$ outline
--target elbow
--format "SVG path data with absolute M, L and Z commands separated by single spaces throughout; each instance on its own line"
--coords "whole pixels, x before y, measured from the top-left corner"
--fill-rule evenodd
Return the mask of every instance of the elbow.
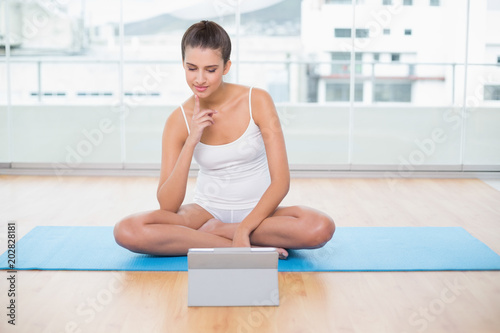
M 158 191 L 157 194 L 157 200 L 160 207 L 160 209 L 164 210 L 164 204 L 162 204 L 163 200 L 162 200 L 160 195 L 160 191 Z
M 288 193 L 290 189 L 290 178 L 289 176 L 285 182 L 284 183 L 284 188 L 283 186 L 284 195 L 282 196 L 286 196 Z
M 159 206 L 161 210 L 170 210 L 167 208 L 169 208 L 167 204 L 166 205 L 167 199 L 166 201 L 163 194 L 162 196 L 160 190 L 158 190 L 157 195 L 157 199 Z
M 276 181 L 271 180 L 271 184 L 275 184 L 273 186 L 278 189 L 280 189 L 278 191 L 280 192 L 283 198 L 287 195 L 290 189 L 290 177 L 281 177 L 275 180 Z

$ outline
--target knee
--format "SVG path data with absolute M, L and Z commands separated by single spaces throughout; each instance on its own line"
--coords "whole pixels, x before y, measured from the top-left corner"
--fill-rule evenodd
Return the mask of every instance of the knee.
M 138 225 L 140 222 L 133 216 L 129 216 L 119 221 L 115 226 L 113 232 L 116 243 L 121 246 L 133 252 L 140 252 L 138 239 L 140 237 L 138 234 Z
M 325 214 L 321 213 L 316 213 L 310 215 L 307 219 L 307 230 L 305 240 L 305 247 L 310 248 L 319 248 L 325 245 L 332 238 L 335 231 L 335 223 L 331 217 Z

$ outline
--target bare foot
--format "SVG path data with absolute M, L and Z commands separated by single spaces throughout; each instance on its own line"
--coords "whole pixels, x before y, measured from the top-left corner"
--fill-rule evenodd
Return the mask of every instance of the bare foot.
M 225 223 L 217 219 L 214 218 L 210 219 L 197 230 L 208 233 L 227 238 L 232 240 L 237 224 L 229 223 Z M 289 254 L 286 249 L 282 248 L 276 248 L 279 254 L 279 259 L 287 259 Z
M 288 253 L 284 248 L 277 248 L 277 250 L 279 254 L 279 259 L 285 260 L 287 259 L 289 254 Z

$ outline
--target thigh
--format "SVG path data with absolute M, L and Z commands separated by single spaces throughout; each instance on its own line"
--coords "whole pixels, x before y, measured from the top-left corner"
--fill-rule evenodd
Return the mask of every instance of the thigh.
M 311 216 L 324 215 L 324 213 L 312 208 L 304 206 L 279 206 L 273 213 L 271 216 L 285 216 L 299 218 Z
M 119 224 L 123 226 L 127 226 L 131 228 L 140 228 L 144 226 L 158 224 L 162 224 L 177 225 L 186 227 L 197 230 L 207 221 L 212 218 L 213 218 L 211 214 L 200 206 L 196 204 L 185 204 L 187 205 L 182 205 L 176 213 L 160 209 L 151 211 L 134 214 L 122 220 Z
M 180 216 L 183 221 L 182 225 L 194 229 L 198 229 L 210 219 L 215 217 L 206 210 L 197 204 L 192 203 L 190 204 L 183 205 L 178 209 L 177 215 Z

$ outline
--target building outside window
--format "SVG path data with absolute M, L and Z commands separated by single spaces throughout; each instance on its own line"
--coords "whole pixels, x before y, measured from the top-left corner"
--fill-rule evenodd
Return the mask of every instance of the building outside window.
M 484 100 L 491 101 L 500 101 L 500 85 L 485 85 L 484 90 Z
M 186 85 L 180 57 L 180 40 L 186 28 L 204 18 L 219 22 L 228 32 L 233 42 L 232 67 L 225 81 L 263 88 L 270 93 L 284 118 L 285 132 L 290 143 L 291 163 L 319 165 L 333 163 L 348 165 L 345 146 L 348 121 L 346 115 L 355 112 L 357 120 L 376 113 L 381 131 L 406 148 L 413 150 L 405 144 L 414 141 L 411 137 L 401 138 L 400 133 L 413 133 L 414 125 L 424 128 L 418 137 L 429 135 L 426 126 L 444 126 L 450 124 L 436 123 L 452 106 L 463 105 L 465 98 L 473 98 L 474 111 L 464 122 L 468 126 L 465 146 L 473 152 L 481 151 L 472 139 L 484 134 L 491 138 L 498 138 L 498 117 L 500 101 L 500 34 L 500 11 L 495 1 L 470 1 L 470 11 L 467 0 L 416 2 L 410 0 L 390 1 L 313 0 L 219 1 L 192 0 L 184 2 L 150 0 L 151 7 L 132 0 L 102 2 L 91 0 L 50 2 L 50 6 L 34 1 L 9 0 L 0 3 L 0 107 L 0 164 L 45 163 L 45 168 L 69 160 L 67 148 L 76 149 L 84 137 L 82 130 L 91 131 L 101 119 L 110 119 L 115 130 L 78 160 L 84 166 L 98 163 L 123 167 L 157 163 L 161 145 L 161 133 L 166 116 L 192 93 Z M 354 125 L 359 137 L 370 138 L 358 151 L 369 151 L 375 145 L 370 126 L 364 133 L 359 121 Z M 470 39 L 467 72 L 464 73 L 466 19 L 469 19 L 470 36 L 484 36 Z M 6 15 L 10 17 L 11 47 L 7 62 L 4 25 Z M 301 142 L 318 138 L 318 151 L 304 153 Z M 497 164 L 489 148 L 474 164 Z M 27 30 L 33 16 L 45 24 L 43 28 Z M 451 140 L 461 136 L 455 132 L 447 142 L 449 150 L 462 145 Z M 395 15 L 385 15 L 402 2 L 405 7 Z M 458 155 L 449 153 L 451 157 L 440 164 L 455 163 Z M 345 107 L 351 97 L 360 108 Z M 368 163 L 364 155 L 355 157 L 356 163 Z M 385 122 L 399 120 L 392 128 L 384 127 Z M 456 28 L 452 37 L 443 25 Z M 350 95 L 350 86 L 354 86 L 354 96 Z M 351 22 L 354 9 L 357 21 Z M 408 116 L 416 116 L 407 125 Z M 445 119 L 456 119 L 454 113 Z M 392 103 L 391 108 L 379 104 Z M 119 117 L 124 109 L 127 117 Z M 352 63 L 350 50 L 355 52 Z M 309 124 L 302 119 L 313 119 Z M 28 130 L 33 136 L 24 136 Z M 386 165 L 394 160 L 384 160 Z
M 326 83 L 326 102 L 348 102 L 350 99 L 350 86 L 349 81 L 345 83 Z M 363 84 L 355 84 L 355 88 L 354 99 L 355 102 L 363 102 Z
M 340 38 L 351 38 L 351 29 L 341 28 L 337 28 L 334 30 L 335 36 L 335 37 Z
M 411 83 L 399 82 L 401 83 L 376 83 L 374 87 L 374 102 L 411 102 L 411 93 L 412 87 Z

